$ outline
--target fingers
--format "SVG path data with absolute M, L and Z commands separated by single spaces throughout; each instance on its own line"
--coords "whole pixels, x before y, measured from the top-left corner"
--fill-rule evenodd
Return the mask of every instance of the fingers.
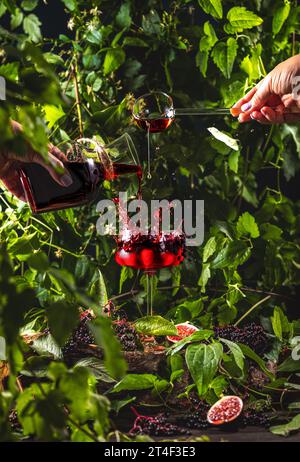
M 232 107 L 231 112 L 233 116 L 238 117 L 239 122 L 243 123 L 248 122 L 253 119 L 259 118 L 262 122 L 263 115 L 253 114 L 253 112 L 258 110 L 262 107 L 266 105 L 267 101 L 271 99 L 273 95 L 272 94 L 270 88 L 270 79 L 268 76 L 261 81 L 241 99 Z
M 22 184 L 20 180 L 19 173 L 16 169 L 11 169 L 7 171 L 6 175 L 2 180 L 2 181 L 9 191 L 13 194 L 19 199 L 25 202 L 26 202 L 24 191 Z
M 253 96 L 256 92 L 257 91 L 257 87 L 254 87 L 242 98 L 238 101 L 234 105 L 231 109 L 231 114 L 235 117 L 237 117 L 242 111 L 241 109 L 243 105 L 247 103 L 251 100 Z

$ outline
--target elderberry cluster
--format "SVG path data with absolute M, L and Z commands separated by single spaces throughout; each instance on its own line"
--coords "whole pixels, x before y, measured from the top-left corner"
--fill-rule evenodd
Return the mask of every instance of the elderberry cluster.
M 207 413 L 210 407 L 206 402 L 198 400 L 194 398 L 190 400 L 193 405 L 195 410 L 188 414 L 178 417 L 176 422 L 190 429 L 204 429 L 208 428 Z
M 244 411 L 241 417 L 242 423 L 245 426 L 256 426 L 269 427 L 270 425 L 270 418 L 264 411 L 252 409 L 248 409 Z
M 124 351 L 135 351 L 138 349 L 139 341 L 139 337 L 136 331 L 132 325 L 126 320 L 122 319 L 123 320 L 113 321 L 113 329 L 119 340 L 121 344 Z
M 261 326 L 254 323 L 252 323 L 242 328 L 231 325 L 222 327 L 215 327 L 214 332 L 216 337 L 230 340 L 236 343 L 242 343 L 250 347 L 254 351 L 258 354 L 263 354 L 267 350 L 268 346 L 268 340 L 265 332 Z
M 81 318 L 80 322 L 77 328 L 73 332 L 71 336 L 64 346 L 63 345 L 62 351 L 64 356 L 77 352 L 79 348 L 85 345 L 94 344 L 95 340 L 90 331 L 88 327 L 87 323 L 93 319 L 92 315 L 89 313 L 85 313 Z
M 135 420 L 133 428 L 129 431 L 131 435 L 143 434 L 151 436 L 164 436 L 183 435 L 187 434 L 187 430 L 184 429 L 174 424 L 168 423 L 166 418 L 163 414 L 159 414 L 155 417 L 139 416 Z

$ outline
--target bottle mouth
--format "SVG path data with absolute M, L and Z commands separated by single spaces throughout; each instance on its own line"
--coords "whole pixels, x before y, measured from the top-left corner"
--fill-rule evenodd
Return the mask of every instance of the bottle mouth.
M 95 139 L 85 138 L 80 138 L 73 143 L 70 152 L 67 152 L 67 157 L 69 161 L 85 162 L 89 160 L 98 160 L 104 168 L 106 178 L 109 179 L 114 177 L 113 163 L 103 144 Z

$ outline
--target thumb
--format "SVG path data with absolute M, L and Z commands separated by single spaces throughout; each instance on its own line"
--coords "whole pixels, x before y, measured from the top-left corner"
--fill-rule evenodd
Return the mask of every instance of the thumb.
M 243 112 L 251 111 L 259 109 L 265 105 L 265 104 L 272 95 L 270 85 L 270 78 L 266 78 L 256 87 L 257 89 L 252 98 L 248 103 L 244 104 L 241 108 Z

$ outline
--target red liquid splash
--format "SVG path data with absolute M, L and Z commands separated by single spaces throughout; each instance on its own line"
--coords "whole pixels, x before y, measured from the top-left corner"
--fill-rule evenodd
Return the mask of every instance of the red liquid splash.
M 52 178 L 47 170 L 41 166 L 35 163 L 29 163 L 24 165 L 20 171 L 20 178 L 28 201 L 33 213 L 40 213 L 58 210 L 71 207 L 82 206 L 96 199 L 101 185 L 106 180 L 111 181 L 121 175 L 135 174 L 138 178 L 140 191 L 141 187 L 142 169 L 139 165 L 113 164 L 111 171 L 105 171 L 102 164 L 91 159 L 81 162 L 65 162 L 65 165 L 71 175 L 73 182 L 70 186 L 66 187 L 60 185 Z
M 151 119 L 135 118 L 135 120 L 138 126 L 142 128 L 146 131 L 150 130 L 150 133 L 156 133 L 161 132 L 169 128 L 175 119 L 176 118 L 165 118 Z
M 150 235 L 139 235 L 131 237 L 128 241 L 117 240 L 118 248 L 115 258 L 116 262 L 122 266 L 128 266 L 137 269 L 141 269 L 145 271 L 154 271 L 166 267 L 177 266 L 184 260 L 185 250 L 185 240 L 184 236 L 178 236 L 173 234 L 156 236 Z

